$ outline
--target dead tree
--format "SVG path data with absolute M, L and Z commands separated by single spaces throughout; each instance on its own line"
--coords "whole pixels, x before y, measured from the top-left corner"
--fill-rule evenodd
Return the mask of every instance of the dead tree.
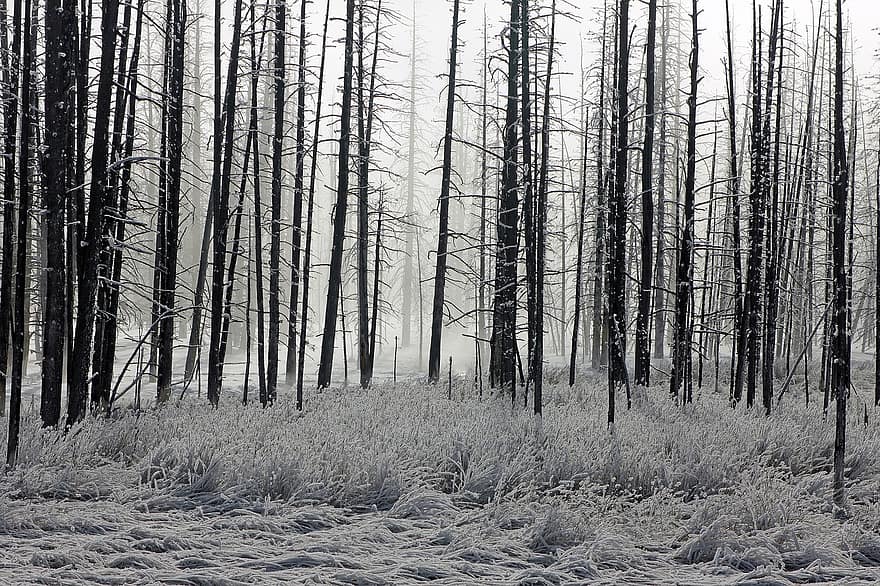
M 627 198 L 626 192 L 628 147 L 628 112 L 629 10 L 629 0 L 620 0 L 618 6 L 618 66 L 616 96 L 617 110 L 616 147 L 613 168 L 614 189 L 609 198 L 608 243 L 608 330 L 609 364 L 608 378 L 609 386 L 608 424 L 613 426 L 615 411 L 615 395 L 621 390 L 625 390 L 629 407 L 630 390 L 626 361 L 626 252 Z
M 599 98 L 597 122 L 598 127 L 597 146 L 597 186 L 595 231 L 596 245 L 593 281 L 593 310 L 591 364 L 593 369 L 599 368 L 603 351 L 606 308 L 605 301 L 605 274 L 606 200 L 607 193 L 605 182 L 606 172 L 604 159 L 605 123 L 604 119 L 605 103 L 607 24 L 606 9 L 603 13 L 602 42 L 599 79 Z
M 78 272 L 77 316 L 74 340 L 73 361 L 77 365 L 75 375 L 68 382 L 68 426 L 85 416 L 89 376 L 89 360 L 93 337 L 99 260 L 101 245 L 102 223 L 109 194 L 108 169 L 109 131 L 117 32 L 118 0 L 103 0 L 101 23 L 101 65 L 96 99 L 93 141 L 89 207 L 85 239 Z
M 46 215 L 46 294 L 43 321 L 44 325 L 41 402 L 41 418 L 44 426 L 57 426 L 61 412 L 61 389 L 66 339 L 65 323 L 66 301 L 65 223 L 67 192 L 72 179 L 67 175 L 68 167 L 65 160 L 68 155 L 71 107 L 70 84 L 72 80 L 72 53 L 70 45 L 75 24 L 72 1 L 47 0 L 45 8 L 46 64 L 45 101 L 46 149 L 42 166 L 44 177 L 44 207 Z
M 3 77 L 5 94 L 9 97 L 4 101 L 4 143 L 3 230 L 2 273 L 0 273 L 0 416 L 5 415 L 6 403 L 6 386 L 9 343 L 12 326 L 11 320 L 13 311 L 13 270 L 15 246 L 15 175 L 17 136 L 19 81 L 19 75 L 22 29 L 21 17 L 22 3 L 17 1 L 14 5 L 13 20 L 13 31 L 11 52 L 6 49 L 6 33 L 0 35 L 3 45 L 2 50 L 3 68 L 6 73 Z
M 535 317 L 538 311 L 536 304 L 537 284 L 535 272 L 536 265 L 535 218 L 535 194 L 531 112 L 532 108 L 532 86 L 530 80 L 532 58 L 530 54 L 530 10 L 528 0 L 521 0 L 520 28 L 521 46 L 520 52 L 522 85 L 521 100 L 522 150 L 523 160 L 522 164 L 523 198 L 522 209 L 524 237 L 524 248 L 527 297 L 527 349 L 526 372 L 526 394 L 524 404 L 528 401 L 528 387 L 532 384 L 534 373 L 534 353 L 537 334 Z
M 297 308 L 301 278 L 300 263 L 302 236 L 302 208 L 304 193 L 304 163 L 306 152 L 305 146 L 306 48 L 306 10 L 307 2 L 301 0 L 298 65 L 296 124 L 296 154 L 294 184 L 291 277 L 291 291 L 289 301 L 288 330 L 288 341 L 285 376 L 286 386 L 293 387 L 296 370 L 296 340 Z
M 874 326 L 875 340 L 875 391 L 874 396 L 875 406 L 880 406 L 880 362 L 877 355 L 880 351 L 880 273 L 875 267 L 875 322 Z M 878 148 L 878 155 L 875 180 L 875 209 L 876 213 L 875 224 L 876 231 L 875 240 L 875 258 L 880 259 L 880 148 Z
M 285 60 L 286 14 L 286 0 L 278 0 L 276 4 L 274 58 L 274 127 L 272 141 L 271 208 L 270 231 L 268 312 L 268 331 L 267 366 L 266 376 L 268 399 L 271 404 L 276 396 L 278 365 L 280 316 L 279 297 L 281 216 L 282 174 L 284 135 L 285 79 L 286 73 Z
M 762 399 L 766 414 L 771 412 L 774 387 L 774 368 L 776 353 L 777 327 L 777 318 L 779 302 L 779 275 L 780 249 L 779 208 L 780 204 L 779 189 L 780 141 L 782 110 L 782 75 L 783 71 L 782 62 L 784 27 L 780 24 L 778 30 L 780 61 L 777 68 L 776 91 L 776 113 L 772 172 L 769 167 L 764 171 L 770 175 L 768 189 L 770 193 L 767 241 L 764 288 L 767 301 L 765 305 L 762 371 Z M 782 12 L 781 0 L 778 7 L 779 14 L 778 18 L 781 24 Z M 769 135 L 766 148 L 769 152 Z
M 576 356 L 578 348 L 577 339 L 582 305 L 584 250 L 584 241 L 586 210 L 587 147 L 589 123 L 589 112 L 582 97 L 582 137 L 580 191 L 577 255 L 575 283 L 575 304 L 574 308 L 570 358 L 569 367 L 569 386 L 573 386 L 575 381 L 575 374 Z M 582 79 L 581 95 L 584 96 Z M 585 330 L 587 326 L 585 322 L 584 326 Z
M 221 163 L 220 146 L 215 146 L 215 168 L 212 182 L 213 198 L 213 254 L 211 308 L 211 333 L 209 350 L 208 383 L 207 393 L 209 401 L 215 408 L 219 403 L 222 382 L 223 364 L 221 353 L 221 343 L 223 323 L 223 310 L 226 269 L 227 237 L 229 209 L 229 198 L 234 142 L 233 132 L 234 128 L 242 11 L 242 0 L 236 0 L 234 9 L 233 30 L 227 77 L 227 83 L 221 110 L 217 109 L 219 100 L 215 102 L 215 132 L 214 141 L 223 143 L 223 154 Z M 215 75 L 220 76 L 219 28 L 215 33 Z M 219 10 L 219 0 L 214 8 Z M 214 25 L 219 27 L 219 18 Z
M 541 132 L 541 156 L 536 207 L 536 258 L 535 277 L 536 281 L 535 344 L 533 356 L 533 366 L 534 394 L 533 403 L 534 413 L 538 416 L 542 415 L 544 306 L 544 284 L 546 260 L 546 247 L 548 187 L 548 162 L 550 150 L 550 94 L 555 46 L 556 4 L 554 0 L 551 4 L 551 19 L 547 66 L 543 100 L 543 110 Z
M 7 469 L 15 466 L 19 444 L 23 372 L 26 349 L 25 331 L 28 327 L 25 316 L 25 285 L 28 266 L 28 247 L 31 189 L 29 178 L 29 148 L 31 144 L 32 111 L 31 106 L 31 86 L 32 64 L 35 46 L 29 33 L 22 52 L 21 102 L 22 118 L 20 146 L 18 152 L 19 190 L 19 207 L 17 216 L 16 269 L 14 283 L 15 291 L 12 320 L 12 357 L 10 390 L 9 426 L 6 461 Z M 32 31 L 32 0 L 24 0 L 24 31 Z
M 502 174 L 497 223 L 497 246 L 493 314 L 493 330 L 491 343 L 490 384 L 509 394 L 515 403 L 517 345 L 516 336 L 518 232 L 518 211 L 519 203 L 517 179 L 518 167 L 517 155 L 518 139 L 517 129 L 519 34 L 519 1 L 512 0 L 510 6 L 507 47 L 507 81 L 505 121 L 503 131 Z
M 366 388 L 371 384 L 373 359 L 371 352 L 368 285 L 369 207 L 369 175 L 371 167 L 372 133 L 374 114 L 376 71 L 378 61 L 379 25 L 381 14 L 381 0 L 376 9 L 375 35 L 369 75 L 369 85 L 366 98 L 364 94 L 364 69 L 365 40 L 363 28 L 364 7 L 360 6 L 358 12 L 358 59 L 357 74 L 358 166 L 357 247 L 357 290 L 358 312 L 358 356 L 361 388 Z
M 672 372 L 670 387 L 672 395 L 678 400 L 683 392 L 685 402 L 692 402 L 691 358 L 693 330 L 693 309 L 692 304 L 693 292 L 695 202 L 696 146 L 696 125 L 697 105 L 699 49 L 698 17 L 697 0 L 692 0 L 692 33 L 690 59 L 690 90 L 687 100 L 688 110 L 687 129 L 684 219 L 678 254 L 676 281 L 676 304 Z
M 174 334 L 174 313 L 177 278 L 179 235 L 179 211 L 181 184 L 181 163 L 183 151 L 183 110 L 185 33 L 187 16 L 186 0 L 168 0 L 171 20 L 168 24 L 171 36 L 171 54 L 167 62 L 170 68 L 168 90 L 168 182 L 166 225 L 166 239 L 164 244 L 163 275 L 160 299 L 162 310 L 168 314 L 160 323 L 157 389 L 157 402 L 162 403 L 170 399 Z
M 429 382 L 435 383 L 439 380 L 440 368 L 441 339 L 445 306 L 445 289 L 447 264 L 450 185 L 451 180 L 453 128 L 455 105 L 459 12 L 459 0 L 454 0 L 453 8 L 448 80 L 445 130 L 443 142 L 443 155 L 441 184 L 439 200 L 439 218 L 431 329 L 431 336 L 429 352 L 428 377 Z
M 137 9 L 138 13 L 135 28 L 134 47 L 128 76 L 126 93 L 127 97 L 125 135 L 125 143 L 121 153 L 122 161 L 121 170 L 115 170 L 120 174 L 117 186 L 119 193 L 117 204 L 118 217 L 115 223 L 115 231 L 113 238 L 117 244 L 111 255 L 111 276 L 108 293 L 106 316 L 108 324 L 101 350 L 99 371 L 93 383 L 102 385 L 100 391 L 108 406 L 111 406 L 112 396 L 110 388 L 114 370 L 118 329 L 116 322 L 118 318 L 123 257 L 123 250 L 120 245 L 125 242 L 129 202 L 131 191 L 132 159 L 135 137 L 135 110 L 138 99 L 138 71 L 144 14 L 144 0 L 139 0 Z
M 310 266 L 313 229 L 315 183 L 317 174 L 317 163 L 323 92 L 323 88 L 326 54 L 327 35 L 330 7 L 330 0 L 327 0 L 322 38 L 321 55 L 318 77 L 318 84 L 313 141 L 311 151 L 311 163 L 309 179 L 306 230 L 306 240 L 303 263 L 303 285 L 301 327 L 299 342 L 299 353 L 297 365 L 296 400 L 297 409 L 301 410 L 303 406 L 303 383 L 307 328 L 309 313 Z
M 844 67 L 842 11 L 842 0 L 836 0 L 833 121 L 833 159 L 831 220 L 832 225 L 833 278 L 831 353 L 833 395 L 836 403 L 835 434 L 833 461 L 833 495 L 835 504 L 841 508 L 845 503 L 844 480 L 844 462 L 846 442 L 846 417 L 847 401 L 850 385 L 850 334 L 848 324 L 848 313 L 849 285 L 847 254 L 847 228 L 849 172 L 844 122 Z
M 650 379 L 650 360 L 649 337 L 653 271 L 653 149 L 655 114 L 654 96 L 655 92 L 654 64 L 655 60 L 657 0 L 649 0 L 648 9 L 648 27 L 646 45 L 646 55 L 644 140 L 641 163 L 641 202 L 642 206 L 641 241 L 641 268 L 636 329 L 636 340 L 634 381 L 636 385 L 648 386 Z
M 729 0 L 725 0 L 727 53 L 726 66 L 727 104 L 729 158 L 728 163 L 730 208 L 731 212 L 730 220 L 732 248 L 730 252 L 732 256 L 733 280 L 733 322 L 732 365 L 736 364 L 739 348 L 736 342 L 736 336 L 743 318 L 740 216 L 741 209 L 739 195 L 741 179 L 739 169 L 736 139 L 736 112 L 733 52 Z M 730 400 L 735 403 L 741 399 L 741 377 L 731 376 Z
M 333 237 L 329 273 L 329 279 L 318 378 L 318 388 L 324 388 L 329 386 L 331 378 L 336 329 L 339 306 L 339 299 L 342 277 L 342 262 L 345 232 L 345 221 L 347 211 L 352 85 L 354 9 L 354 0 L 347 0 L 346 9 L 346 24 L 341 117 L 341 127 L 339 139 L 337 192 L 333 226 Z

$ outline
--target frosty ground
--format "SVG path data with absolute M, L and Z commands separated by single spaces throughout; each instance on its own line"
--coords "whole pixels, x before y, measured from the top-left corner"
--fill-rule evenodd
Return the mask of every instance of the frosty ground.
M 445 384 L 434 388 L 414 379 L 378 385 L 373 389 L 339 388 L 308 396 L 304 413 L 298 413 L 284 395 L 272 409 L 239 405 L 237 392 L 230 388 L 220 409 L 212 410 L 194 395 L 160 410 L 123 411 L 110 418 L 89 418 L 66 434 L 42 430 L 33 411 L 25 416 L 19 466 L 0 483 L 0 583 L 339 584 L 402 584 L 429 581 L 440 584 L 780 584 L 814 582 L 872 583 L 880 579 L 880 415 L 853 399 L 847 459 L 848 509 L 839 512 L 830 505 L 830 462 L 834 429 L 815 402 L 805 407 L 803 393 L 788 392 L 771 417 L 728 406 L 725 395 L 704 390 L 692 406 L 675 406 L 661 387 L 637 395 L 631 411 L 620 410 L 613 434 L 607 430 L 602 376 L 598 372 L 569 390 L 560 371 L 549 373 L 544 419 L 540 428 L 522 407 L 511 408 L 509 399 L 478 395 L 469 375 L 454 379 L 451 401 Z

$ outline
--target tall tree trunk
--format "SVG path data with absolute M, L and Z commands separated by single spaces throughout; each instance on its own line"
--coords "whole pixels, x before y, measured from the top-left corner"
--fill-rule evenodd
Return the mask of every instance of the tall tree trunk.
M 61 411 L 61 386 L 63 375 L 65 340 L 66 284 L 65 241 L 65 215 L 68 186 L 71 182 L 67 175 L 68 167 L 65 161 L 68 154 L 70 103 L 69 87 L 72 79 L 72 67 L 70 42 L 75 24 L 73 20 L 74 11 L 69 0 L 47 0 L 44 11 L 46 43 L 46 150 L 43 166 L 45 187 L 43 207 L 46 211 L 46 287 L 45 294 L 41 405 L 41 418 L 44 426 L 57 426 Z
M 581 121 L 583 134 L 581 155 L 580 198 L 579 210 L 577 256 L 575 283 L 575 305 L 572 317 L 573 321 L 569 367 L 569 386 L 573 386 L 575 381 L 575 369 L 578 346 L 578 331 L 582 304 L 584 251 L 584 240 L 586 212 L 586 194 L 588 131 L 589 127 L 589 111 L 585 105 L 585 101 L 582 97 L 581 105 L 582 111 L 582 117 Z M 582 79 L 581 96 L 584 96 Z M 588 325 L 584 323 L 585 331 Z
M 277 384 L 279 331 L 280 320 L 279 301 L 280 252 L 282 177 L 284 133 L 285 82 L 286 73 L 285 58 L 286 14 L 286 0 L 278 0 L 276 5 L 274 59 L 274 126 L 272 143 L 271 213 L 270 230 L 268 310 L 268 336 L 267 369 L 266 374 L 268 399 L 270 403 L 275 401 Z
M 661 56 L 659 66 L 660 90 L 659 100 L 660 104 L 658 143 L 658 173 L 656 190 L 657 204 L 655 217 L 656 227 L 656 242 L 653 309 L 654 317 L 654 334 L 653 357 L 660 360 L 665 356 L 666 342 L 666 299 L 667 295 L 666 244 L 666 229 L 667 135 L 667 64 L 669 28 L 668 5 L 663 7 L 663 19 L 661 31 Z
M 653 271 L 653 150 L 655 107 L 654 103 L 655 83 L 654 71 L 656 36 L 656 22 L 657 0 L 649 0 L 648 11 L 648 36 L 646 42 L 646 55 L 644 142 L 642 151 L 641 184 L 642 223 L 641 228 L 641 269 L 636 334 L 634 383 L 638 385 L 648 386 L 650 379 L 650 360 L 649 337 Z
M 107 373 L 102 368 L 108 339 L 116 334 L 111 332 L 116 326 L 116 315 L 109 312 L 112 293 L 118 282 L 111 280 L 115 251 L 111 245 L 115 226 L 120 222 L 119 179 L 119 171 L 115 169 L 109 175 L 110 186 L 109 191 L 110 195 L 107 202 L 108 213 L 103 222 L 102 235 L 103 241 L 100 254 L 100 269 L 109 277 L 99 284 L 96 300 L 96 318 L 92 364 L 93 374 L 91 391 L 92 403 L 99 405 L 109 406 L 110 390 L 110 381 Z M 113 109 L 114 116 L 110 157 L 111 169 L 115 168 L 122 156 L 124 123 L 126 116 L 125 99 L 128 88 L 128 76 L 132 75 L 128 68 L 127 57 L 131 26 L 132 3 L 125 4 L 121 33 L 118 72 L 116 78 L 116 94 Z
M 518 69 L 519 43 L 519 1 L 513 0 L 510 4 L 507 75 L 506 109 L 503 142 L 502 174 L 497 227 L 497 248 L 495 277 L 491 358 L 491 382 L 503 392 L 508 392 L 515 403 L 517 342 L 516 338 L 518 227 L 517 142 Z
M 550 94 L 555 46 L 556 2 L 553 0 L 551 4 L 551 19 L 546 78 L 545 80 L 541 136 L 541 156 L 536 207 L 536 265 L 535 272 L 536 284 L 535 345 L 533 359 L 534 396 L 533 401 L 534 413 L 540 416 L 542 412 L 543 374 L 544 301 L 544 283 L 546 259 L 546 247 L 548 184 L 550 141 Z
M 222 168 L 218 168 L 220 162 L 219 147 L 215 145 L 215 174 L 212 184 L 213 198 L 213 255 L 211 305 L 211 335 L 209 351 L 208 386 L 207 392 L 209 401 L 216 408 L 219 402 L 222 383 L 223 363 L 220 351 L 223 323 L 223 309 L 226 273 L 226 262 L 229 198 L 234 140 L 233 134 L 235 117 L 238 65 L 240 46 L 242 11 L 242 0 L 236 0 L 234 9 L 233 32 L 228 69 L 226 90 L 223 99 L 223 112 L 219 111 L 215 101 L 215 142 L 223 141 Z M 219 53 L 215 53 L 215 75 L 220 76 Z M 219 38 L 215 36 L 215 51 L 220 51 Z M 219 0 L 214 9 L 219 10 Z M 219 21 L 215 21 L 215 26 L 219 26 Z M 221 121 L 225 121 L 224 129 Z
M 626 191 L 628 148 L 628 130 L 629 20 L 629 0 L 620 0 L 618 7 L 618 50 L 616 146 L 615 157 L 613 164 L 614 178 L 614 189 L 609 200 L 608 243 L 609 252 L 608 259 L 609 309 L 608 314 L 609 356 L 609 389 L 608 422 L 610 427 L 614 422 L 615 394 L 622 389 L 626 391 L 628 407 L 630 390 L 626 362 L 626 249 L 627 199 Z
M 306 154 L 305 139 L 305 108 L 306 86 L 305 76 L 306 64 L 306 1 L 301 1 L 298 67 L 296 133 L 296 152 L 293 211 L 291 292 L 289 302 L 288 333 L 288 341 L 285 376 L 285 382 L 288 387 L 293 387 L 296 371 L 296 332 L 297 308 L 301 278 L 300 265 L 302 234 L 302 208 L 304 193 L 304 162 Z
M 168 315 L 160 324 L 157 390 L 157 402 L 162 403 L 170 399 L 174 333 L 174 312 L 177 278 L 179 227 L 179 210 L 181 183 L 181 165 L 183 146 L 183 100 L 185 35 L 187 15 L 186 0 L 168 0 L 172 19 L 170 23 L 172 39 L 171 46 L 168 105 L 168 150 L 169 160 L 167 165 L 169 181 L 167 199 L 165 255 L 161 299 L 162 311 Z
M 451 162 L 455 104 L 459 11 L 459 0 L 454 0 L 453 5 L 452 26 L 447 93 L 445 133 L 443 143 L 443 155 L 441 185 L 439 200 L 439 219 L 431 329 L 431 336 L 429 352 L 428 377 L 429 382 L 435 383 L 439 380 L 440 366 L 441 338 L 445 305 L 445 291 L 448 243 L 449 204 L 452 160 Z
M 528 387 L 533 382 L 534 368 L 534 353 L 537 334 L 535 317 L 538 311 L 536 304 L 537 281 L 535 273 L 536 263 L 535 194 L 535 175 L 532 148 L 532 86 L 530 80 L 531 69 L 530 40 L 530 10 L 528 0 L 521 0 L 520 28 L 521 44 L 520 54 L 522 78 L 521 106 L 523 173 L 523 220 L 527 298 L 527 348 L 526 371 L 526 392 L 523 403 L 528 403 Z
M 676 288 L 675 339 L 673 357 L 671 383 L 671 392 L 677 400 L 683 391 L 685 401 L 692 402 L 692 382 L 690 374 L 693 328 L 693 297 L 695 198 L 696 148 L 696 123 L 699 56 L 699 40 L 697 0 L 692 0 L 692 33 L 690 57 L 690 89 L 687 101 L 688 109 L 684 214 L 684 223 L 681 236 L 679 254 L 677 265 Z
M 769 206 L 769 224 L 768 229 L 764 288 L 767 299 L 764 321 L 764 345 L 762 367 L 762 396 L 765 412 L 769 415 L 771 411 L 774 388 L 774 362 L 776 354 L 776 342 L 777 316 L 779 300 L 779 252 L 781 245 L 779 234 L 779 170 L 782 106 L 782 58 L 777 69 L 777 99 L 774 139 L 774 155 L 769 187 L 771 198 Z M 783 54 L 783 44 L 784 28 L 781 23 L 778 27 L 779 53 Z M 782 5 L 781 0 L 778 6 L 780 24 L 782 18 Z M 765 146 L 769 151 L 769 140 Z M 768 78 L 768 83 L 773 82 Z
M 366 42 L 363 29 L 363 6 L 359 6 L 358 31 L 358 65 L 357 69 L 358 117 L 358 173 L 357 242 L 357 289 L 358 311 L 358 351 L 360 382 L 361 388 L 366 388 L 371 384 L 373 359 L 371 354 L 368 283 L 369 215 L 369 181 L 372 127 L 374 115 L 374 102 L 379 33 L 379 20 L 381 16 L 381 0 L 377 5 L 374 44 L 369 75 L 369 87 L 365 98 L 364 93 L 364 57 Z
M 129 198 L 131 187 L 132 164 L 131 159 L 134 147 L 138 80 L 138 68 L 144 16 L 144 0 L 138 0 L 136 26 L 132 58 L 127 83 L 127 116 L 125 132 L 125 142 L 122 155 L 123 164 L 118 185 L 119 195 L 114 237 L 116 244 L 111 256 L 111 274 L 107 305 L 107 328 L 100 358 L 100 374 L 95 377 L 95 385 L 99 380 L 101 386 L 100 393 L 107 401 L 108 407 L 112 406 L 113 399 L 110 389 L 115 363 L 118 328 L 117 321 L 118 315 L 124 247 Z
M 416 96 L 416 52 L 416 2 L 413 6 L 411 40 L 409 102 L 407 146 L 407 181 L 406 218 L 408 222 L 414 222 L 415 178 L 415 150 Z M 413 264 L 415 225 L 407 225 L 404 248 L 401 320 L 401 343 L 405 349 L 411 345 L 411 333 L 413 317 Z
M 297 378 L 296 405 L 298 410 L 302 410 L 303 404 L 303 382 L 307 327 L 309 312 L 309 296 L 311 252 L 313 231 L 313 221 L 314 201 L 321 116 L 328 26 L 330 7 L 330 0 L 327 0 L 322 38 L 321 57 L 318 76 L 318 86 L 313 141 L 311 151 L 311 163 L 309 179 L 306 231 L 306 242 L 304 254 L 301 329 L 299 341 L 299 353 L 297 365 Z
M 739 194 L 741 178 L 739 170 L 736 137 L 736 112 L 733 49 L 729 0 L 725 0 L 727 55 L 726 71 L 729 154 L 728 168 L 729 178 L 729 196 L 732 200 L 730 206 L 731 212 L 731 226 L 733 281 L 733 311 L 732 362 L 739 364 L 739 347 L 736 341 L 741 322 L 745 318 L 743 313 L 740 221 L 740 203 Z M 730 398 L 733 404 L 741 400 L 742 390 L 741 369 L 732 370 Z
M 605 322 L 606 308 L 604 288 L 606 276 L 605 271 L 606 209 L 606 190 L 605 179 L 606 173 L 604 159 L 605 123 L 604 119 L 605 105 L 605 99 L 607 24 L 607 7 L 603 12 L 602 42 L 599 87 L 599 104 L 597 120 L 598 129 L 597 146 L 597 190 L 596 213 L 596 246 L 593 291 L 593 315 L 591 365 L 593 369 L 599 369 L 604 341 L 603 333 Z M 603 8 L 607 6 L 603 0 Z
M 77 310 L 73 357 L 77 369 L 76 374 L 69 382 L 68 413 L 68 425 L 78 421 L 85 415 L 89 373 L 89 359 L 92 343 L 100 250 L 103 218 L 109 194 L 108 167 L 109 126 L 110 120 L 119 0 L 103 0 L 101 30 L 101 64 L 97 95 L 93 143 L 88 221 L 79 271 Z
M 11 321 L 13 310 L 13 280 L 15 217 L 15 176 L 19 86 L 19 58 L 21 47 L 22 27 L 21 18 L 22 2 L 15 2 L 13 14 L 13 35 L 11 52 L 6 51 L 6 7 L 4 3 L 2 12 L 3 34 L 3 79 L 5 92 L 9 97 L 5 100 L 4 117 L 4 184 L 2 272 L 0 276 L 0 416 L 5 415 L 6 403 L 6 382 L 9 359 L 8 349 L 12 327 Z
M 354 16 L 354 0 L 346 0 L 346 23 L 342 105 L 341 112 L 341 127 L 339 139 L 337 194 L 333 225 L 333 239 L 329 271 L 329 280 L 322 341 L 322 346 L 318 377 L 318 388 L 324 388 L 329 386 L 331 378 L 337 319 L 338 319 L 339 299 L 342 277 L 342 261 L 345 231 L 345 223 L 347 208 L 352 87 L 353 38 Z
M 875 406 L 880 406 L 880 269 L 875 265 L 875 321 L 874 325 L 875 343 L 875 371 L 874 400 Z M 875 182 L 875 210 L 876 214 L 875 221 L 875 259 L 880 259 L 880 148 L 878 148 L 878 155 Z
M 484 5 L 483 18 L 483 44 L 482 67 L 481 100 L 481 115 L 480 200 L 479 249 L 479 281 L 477 291 L 477 344 L 476 348 L 478 365 L 477 369 L 480 386 L 480 394 L 482 394 L 483 356 L 486 334 L 486 317 L 487 255 L 487 220 L 488 168 L 487 157 L 489 148 L 487 139 L 488 127 L 488 59 L 488 42 L 486 10 Z
M 847 161 L 847 150 L 844 123 L 844 89 L 843 70 L 844 66 L 842 12 L 842 0 L 836 0 L 833 124 L 833 151 L 832 201 L 833 297 L 832 310 L 833 316 L 831 354 L 833 391 L 836 404 L 836 418 L 833 463 L 833 496 L 836 506 L 843 507 L 845 502 L 844 481 L 844 462 L 846 442 L 846 412 L 850 383 L 850 335 L 848 327 L 848 312 L 849 284 L 846 252 L 847 236 L 847 191 L 849 184 L 849 171 Z
M 21 104 L 22 113 L 21 136 L 18 154 L 19 189 L 19 207 L 17 216 L 16 269 L 14 283 L 14 299 L 12 321 L 12 359 L 10 389 L 9 424 L 6 461 L 7 468 L 14 468 L 18 454 L 24 360 L 27 349 L 26 345 L 25 332 L 28 327 L 25 310 L 25 284 L 28 267 L 27 259 L 30 209 L 29 153 L 32 118 L 30 86 L 31 82 L 33 53 L 35 49 L 30 33 L 32 26 L 32 0 L 24 0 L 24 32 L 27 36 L 24 45 L 22 57 Z

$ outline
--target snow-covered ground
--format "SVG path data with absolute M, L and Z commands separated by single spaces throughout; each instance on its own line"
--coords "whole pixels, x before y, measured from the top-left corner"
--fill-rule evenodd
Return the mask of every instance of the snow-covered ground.
M 601 376 L 569 388 L 550 374 L 543 425 L 507 400 L 476 396 L 469 376 L 456 377 L 451 402 L 444 386 L 433 388 L 412 380 L 377 385 L 373 390 L 334 389 L 309 397 L 302 415 L 284 398 L 271 409 L 239 405 L 230 392 L 219 410 L 210 410 L 195 395 L 160 410 L 120 413 L 111 419 L 89 419 L 66 434 L 41 430 L 32 412 L 24 420 L 20 466 L 0 482 L 0 584 L 168 583 L 173 584 L 404 584 L 430 581 L 441 584 L 778 584 L 814 582 L 873 583 L 880 581 L 880 428 L 876 412 L 854 409 L 850 420 L 847 511 L 836 511 L 830 504 L 830 456 L 834 430 L 817 405 L 802 406 L 802 396 L 792 392 L 771 417 L 728 407 L 723 397 L 705 393 L 694 406 L 674 406 L 662 388 L 637 396 L 632 411 L 620 410 L 613 435 L 606 429 Z

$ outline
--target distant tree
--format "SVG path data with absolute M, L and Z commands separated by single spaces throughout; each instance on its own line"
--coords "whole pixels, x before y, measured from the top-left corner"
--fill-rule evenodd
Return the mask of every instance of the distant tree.
M 416 97 L 417 78 L 416 5 L 414 1 L 413 6 L 410 58 L 409 101 L 407 145 L 406 216 L 411 222 L 414 214 L 415 193 L 416 129 L 417 108 Z M 404 247 L 404 258 L 402 292 L 401 323 L 401 341 L 403 348 L 411 346 L 411 333 L 413 317 L 413 289 L 414 275 L 413 266 L 415 231 L 415 226 L 407 226 Z
M 606 173 L 604 157 L 605 147 L 605 123 L 604 119 L 605 101 L 607 26 L 607 3 L 603 0 L 602 36 L 600 64 L 597 126 L 597 152 L 596 165 L 597 177 L 595 213 L 595 255 L 593 281 L 593 310 L 591 364 L 592 368 L 597 369 L 602 361 L 603 350 L 606 346 L 604 342 L 604 334 L 606 310 L 605 293 L 606 268 L 605 263 L 606 217 L 607 207 Z

